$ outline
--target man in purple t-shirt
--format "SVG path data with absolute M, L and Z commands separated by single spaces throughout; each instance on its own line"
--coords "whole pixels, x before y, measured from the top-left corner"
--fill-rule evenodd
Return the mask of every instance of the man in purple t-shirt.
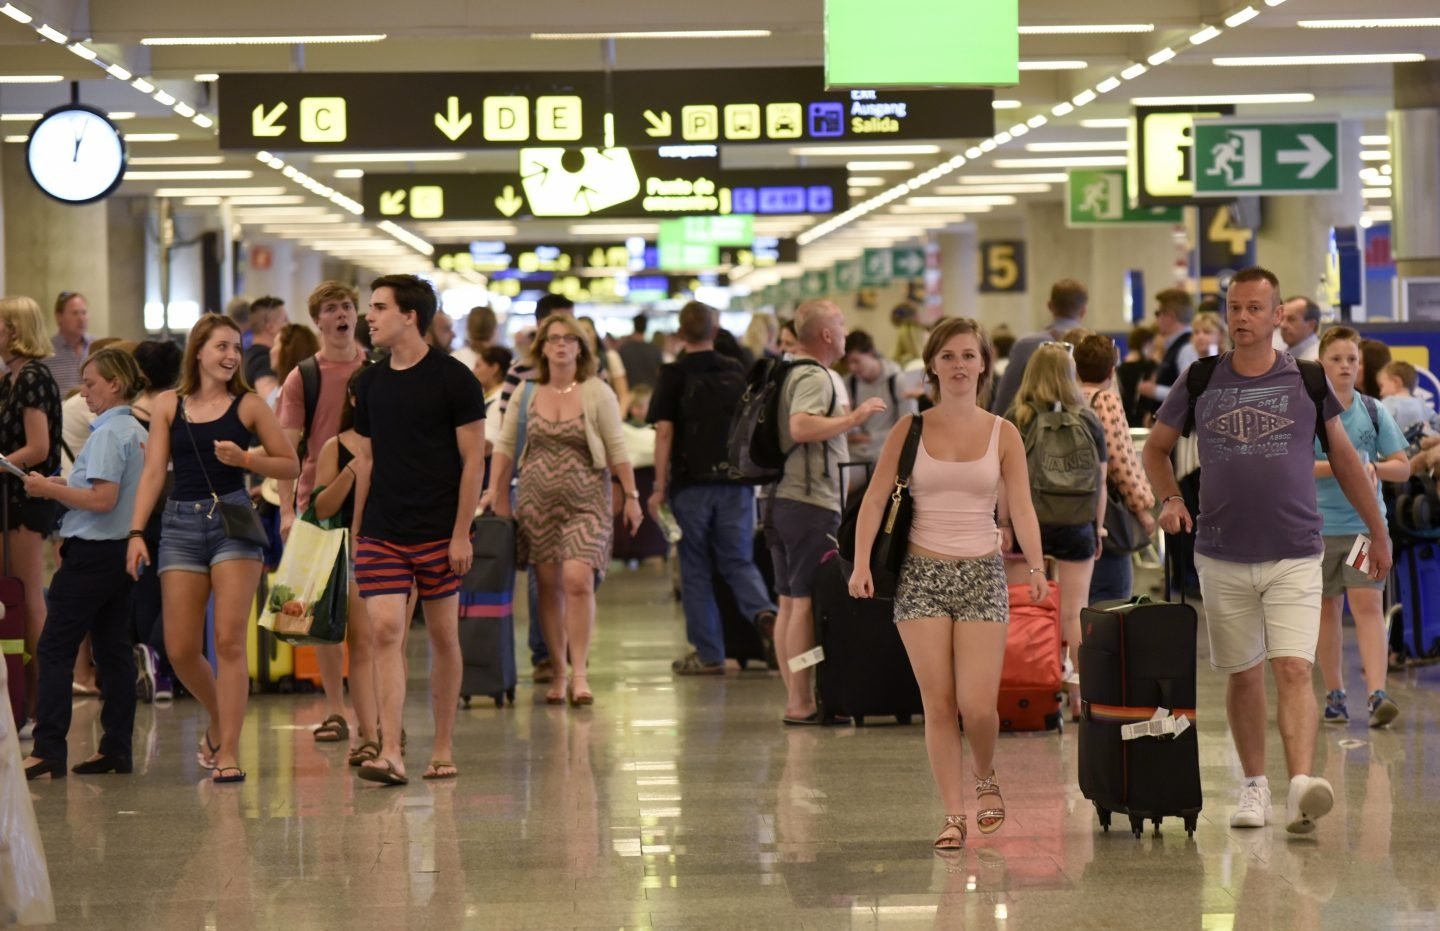
M 1272 348 L 1272 336 L 1282 317 L 1278 280 L 1266 269 L 1248 268 L 1233 277 L 1227 295 L 1227 320 L 1234 350 L 1221 357 L 1194 410 L 1201 468 L 1200 513 L 1194 522 L 1180 495 L 1169 456 L 1187 421 L 1189 394 L 1183 372 L 1163 405 L 1144 451 L 1145 466 L 1156 495 L 1164 500 L 1160 524 L 1170 534 L 1193 531 L 1213 667 L 1227 674 L 1227 717 L 1244 775 L 1231 827 L 1263 827 L 1269 819 L 1270 793 L 1264 770 L 1267 713 L 1263 660 L 1270 660 L 1278 695 L 1278 723 L 1291 778 L 1286 811 L 1286 831 L 1304 835 L 1333 805 L 1333 791 L 1327 780 L 1310 775 L 1319 714 L 1311 680 L 1320 620 L 1323 542 L 1313 474 L 1316 411 L 1295 359 Z M 1328 390 L 1323 411 L 1330 461 L 1343 492 L 1365 521 L 1371 536 L 1371 578 L 1383 579 L 1390 570 L 1391 554 L 1385 521 L 1377 506 L 1373 483 L 1341 424 L 1339 403 Z

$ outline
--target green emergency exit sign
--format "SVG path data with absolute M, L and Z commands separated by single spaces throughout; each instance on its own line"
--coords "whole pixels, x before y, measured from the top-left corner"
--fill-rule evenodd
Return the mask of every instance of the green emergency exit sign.
M 1239 194 L 1306 194 L 1339 190 L 1339 121 L 1233 119 L 1198 120 L 1194 121 L 1193 170 L 1196 197 L 1232 197 Z

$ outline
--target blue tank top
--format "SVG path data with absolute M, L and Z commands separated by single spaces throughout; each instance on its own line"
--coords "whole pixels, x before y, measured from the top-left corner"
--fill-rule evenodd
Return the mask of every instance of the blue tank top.
M 185 422 L 184 398 L 177 399 L 177 410 L 171 430 L 171 452 L 174 480 L 169 497 L 175 501 L 196 501 L 210 498 L 212 483 L 215 493 L 222 496 L 245 489 L 245 469 L 223 465 L 215 455 L 214 444 L 218 441 L 231 441 L 244 450 L 252 445 L 252 435 L 240 420 L 239 409 L 243 395 L 235 397 L 227 410 L 216 420 L 205 422 Z

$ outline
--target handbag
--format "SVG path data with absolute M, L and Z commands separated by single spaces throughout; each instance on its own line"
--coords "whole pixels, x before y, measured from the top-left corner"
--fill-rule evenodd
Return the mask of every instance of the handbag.
M 1134 513 L 1130 510 L 1120 493 L 1107 482 L 1107 502 L 1104 526 L 1106 533 L 1102 542 L 1104 553 L 1112 555 L 1124 555 L 1133 553 L 1145 548 L 1150 542 L 1150 536 Z
M 269 545 L 269 538 L 253 505 L 222 501 L 216 492 L 204 464 L 184 407 L 184 399 L 179 399 L 178 404 L 179 412 L 214 503 L 207 519 L 212 517 L 217 509 L 227 538 L 248 542 L 263 548 Z
M 271 588 L 258 624 L 282 640 L 295 645 L 340 643 L 345 640 L 348 617 L 349 578 L 348 531 L 333 518 L 316 519 L 313 503 L 293 526 L 281 562 L 271 579 Z
M 909 491 L 909 481 L 923 430 L 923 417 L 914 415 L 898 461 L 894 485 L 885 514 L 871 550 L 870 561 L 875 597 L 882 600 L 893 600 L 898 584 L 899 573 L 907 551 L 909 533 L 913 518 L 913 499 Z M 857 498 L 848 511 L 837 540 L 839 555 L 847 576 L 853 571 L 856 531 L 861 500 Z

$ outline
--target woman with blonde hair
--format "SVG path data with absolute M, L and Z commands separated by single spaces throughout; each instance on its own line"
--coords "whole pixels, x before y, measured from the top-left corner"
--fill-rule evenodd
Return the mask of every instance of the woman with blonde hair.
M 1206 311 L 1196 314 L 1191 323 L 1192 343 L 1199 358 L 1218 355 L 1227 349 L 1227 328 L 1224 320 L 1218 313 Z
M 53 500 L 68 507 L 60 532 L 62 560 L 50 586 L 49 599 L 53 611 L 38 644 L 39 686 L 34 749 L 25 763 L 27 780 L 48 773 L 53 780 L 66 776 L 67 736 L 71 722 L 73 672 L 80 643 L 89 634 L 104 693 L 101 717 L 103 735 L 97 752 L 72 770 L 79 774 L 128 773 L 132 771 L 132 738 L 136 701 L 136 672 L 129 618 L 129 603 L 132 580 L 125 570 L 126 534 L 144 462 L 145 431 L 131 413 L 130 404 L 146 384 L 134 357 L 118 348 L 104 348 L 92 355 L 82 366 L 80 391 L 95 418 L 90 436 L 78 454 L 68 480 L 31 470 L 25 481 L 26 492 L 36 500 Z
M 551 704 L 591 705 L 595 699 L 588 685 L 587 664 L 595 611 L 595 579 L 609 564 L 612 539 L 610 472 L 616 473 L 625 496 L 624 522 L 633 536 L 643 520 L 634 474 L 625 445 L 617 396 L 595 375 L 595 357 L 580 323 L 566 313 L 547 316 L 540 325 L 530 357 L 537 372 L 507 408 L 503 428 L 492 457 L 492 488 L 507 489 L 515 466 L 521 466 L 515 509 L 518 563 L 531 566 L 537 574 L 541 625 L 556 671 L 545 700 Z M 504 493 L 493 496 L 495 513 L 510 516 L 510 498 Z M 564 664 L 567 658 L 571 666 L 569 688 Z
M 0 298 L 0 356 L 7 368 L 0 385 L 0 454 L 20 468 L 49 476 L 59 471 L 63 419 L 61 394 L 51 371 L 42 361 L 53 354 L 52 342 L 46 338 L 44 317 L 39 305 L 31 297 L 19 296 Z M 34 656 L 47 616 L 44 580 L 44 539 L 55 529 L 56 509 L 51 500 L 27 497 L 21 480 L 0 472 L 7 510 L 4 539 L 7 571 L 25 584 L 26 631 L 24 639 L 26 652 Z M 31 738 L 38 697 L 38 663 L 26 664 L 26 723 L 20 732 L 21 740 Z
M 779 322 L 773 314 L 765 313 L 757 313 L 752 316 L 741 342 L 743 346 L 749 350 L 756 360 L 767 357 L 778 357 L 779 353 L 778 339 L 779 333 Z
M 1062 636 L 1068 649 L 1066 682 L 1070 697 L 1072 718 L 1079 715 L 1078 649 L 1080 640 L 1080 612 L 1087 602 L 1095 561 L 1101 554 L 1101 530 L 1104 518 L 1107 448 L 1104 428 L 1082 395 L 1071 343 L 1052 341 L 1039 346 L 1026 365 L 1021 385 L 1007 418 L 1019 428 L 1024 438 L 1027 462 L 1045 462 L 1047 469 L 1030 471 L 1031 490 L 1040 523 L 1042 543 L 1045 555 L 1056 560 L 1061 602 Z
M 152 558 L 144 539 L 146 525 L 165 488 L 167 469 L 173 462 L 173 485 L 163 506 L 158 561 L 162 592 L 164 636 L 168 658 L 187 690 L 202 703 L 211 721 L 200 740 L 198 759 L 203 767 L 214 770 L 214 783 L 241 783 L 247 776 L 238 766 L 240 737 L 249 693 L 247 642 L 249 612 L 261 577 L 264 534 L 245 487 L 246 471 L 277 479 L 297 479 L 299 460 L 271 408 L 246 384 L 241 363 L 241 333 L 233 320 L 214 314 L 203 316 L 190 332 L 183 354 L 179 387 L 158 396 L 151 405 L 145 464 L 131 520 L 126 564 L 132 577 L 137 579 Z M 206 604 L 214 591 L 214 630 L 218 677 L 203 654 Z M 248 452 L 252 435 L 259 438 L 261 452 Z

